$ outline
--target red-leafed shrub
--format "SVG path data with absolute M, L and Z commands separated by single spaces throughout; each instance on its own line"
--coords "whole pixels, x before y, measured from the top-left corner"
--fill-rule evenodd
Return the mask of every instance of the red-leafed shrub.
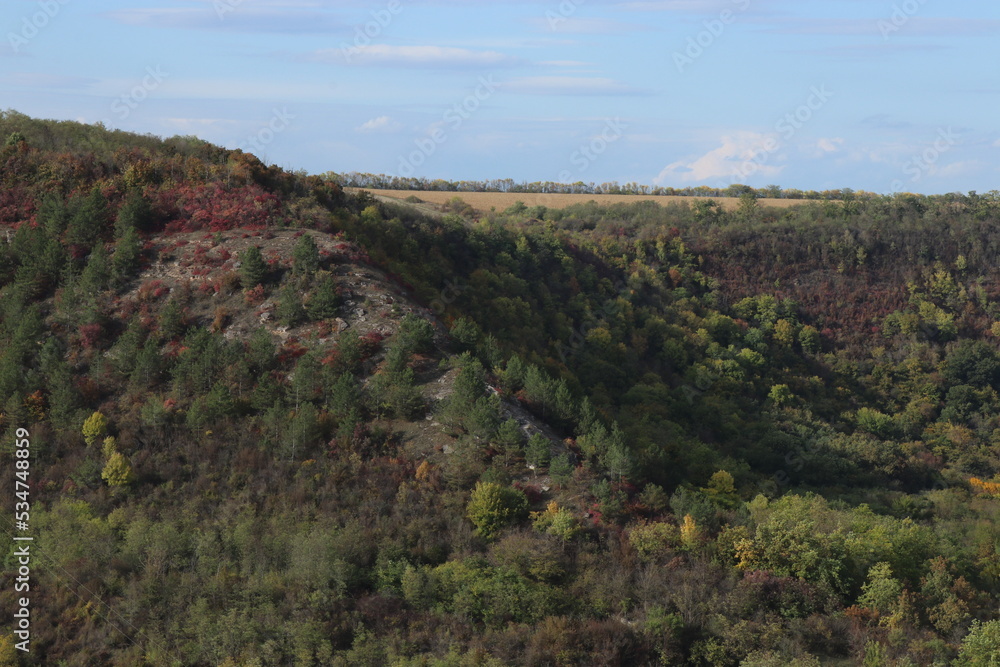
M 170 211 L 172 220 L 166 226 L 167 231 L 184 231 L 207 230 L 215 232 L 238 228 L 262 228 L 272 223 L 280 208 L 280 202 L 276 196 L 267 192 L 257 185 L 251 185 L 229 188 L 217 183 L 182 186 L 160 192 L 159 208 Z
M 83 324 L 79 330 L 80 339 L 81 343 L 85 349 L 94 349 L 101 342 L 103 334 L 103 328 L 99 323 Z
M 360 337 L 360 341 L 361 355 L 363 359 L 367 359 L 378 351 L 385 336 L 376 331 L 371 331 Z
M 245 291 L 244 295 L 247 304 L 252 306 L 260 304 L 265 298 L 264 288 L 260 283 L 251 289 Z
M 307 348 L 296 343 L 287 344 L 277 353 L 277 360 L 281 363 L 285 363 L 297 359 L 302 356 L 308 351 Z
M 140 301 L 146 302 L 154 299 L 158 299 L 170 292 L 168 287 L 160 280 L 155 279 L 145 283 L 139 288 L 137 296 Z

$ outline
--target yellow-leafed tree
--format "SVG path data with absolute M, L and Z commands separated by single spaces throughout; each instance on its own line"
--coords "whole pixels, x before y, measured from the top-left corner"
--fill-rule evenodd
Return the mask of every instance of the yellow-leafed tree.
M 82 430 L 87 446 L 92 446 L 100 440 L 102 440 L 107 433 L 109 422 L 107 418 L 99 411 L 95 411 L 92 415 L 85 420 Z
M 109 458 L 102 472 L 102 477 L 111 487 L 121 487 L 129 485 L 134 479 L 134 474 L 130 463 L 126 457 L 119 452 L 114 452 Z

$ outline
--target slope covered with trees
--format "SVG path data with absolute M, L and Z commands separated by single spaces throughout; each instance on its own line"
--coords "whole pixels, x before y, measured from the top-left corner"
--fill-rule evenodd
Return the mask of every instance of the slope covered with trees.
M 162 140 L 7 113 L 0 122 L 0 424 L 4 465 L 13 473 L 16 429 L 31 432 L 31 528 L 37 543 L 31 664 L 194 665 L 642 665 L 985 664 L 1000 651 L 997 409 L 1000 405 L 996 248 L 1000 202 L 994 196 L 870 197 L 763 210 L 749 192 L 736 212 L 699 204 L 512 208 L 479 217 L 456 201 L 431 218 L 412 207 L 345 195 L 332 179 L 286 172 L 189 137 Z M 12 546 L 0 579 L 0 624 L 9 629 L 16 600 Z M 15 499 L 13 474 L 0 476 L 0 498 Z

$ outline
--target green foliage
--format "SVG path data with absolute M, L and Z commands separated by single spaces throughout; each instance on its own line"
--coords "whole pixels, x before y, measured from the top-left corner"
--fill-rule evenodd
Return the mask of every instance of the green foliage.
M 551 444 L 548 438 L 539 433 L 535 433 L 528 439 L 525 454 L 525 458 L 528 465 L 537 468 L 543 468 L 549 465 L 551 457 Z
M 1000 663 L 1000 621 L 994 620 L 984 623 L 974 621 L 962 643 L 957 660 L 953 664 L 959 667 L 997 667 Z
M 628 535 L 629 542 L 636 551 L 641 559 L 645 561 L 658 561 L 672 554 L 681 545 L 680 532 L 677 526 L 664 522 L 653 523 L 636 525 L 629 530 Z
M 138 190 L 131 190 L 127 195 L 117 214 L 115 221 L 115 238 L 120 239 L 131 230 L 142 232 L 148 231 L 152 225 L 154 212 L 148 199 Z
M 460 352 L 473 351 L 476 349 L 478 343 L 482 336 L 482 332 L 474 321 L 464 317 L 455 320 L 451 328 L 450 333 L 452 337 L 457 344 Z
M 302 297 L 292 286 L 287 285 L 279 291 L 277 298 L 277 306 L 275 312 L 277 318 L 280 323 L 287 327 L 294 327 L 304 322 L 306 318 L 306 310 L 302 302 Z
M 164 306 L 160 313 L 158 328 L 159 337 L 163 340 L 172 340 L 184 334 L 187 327 L 184 311 L 179 299 L 175 298 L 171 298 Z
M 98 411 L 90 415 L 84 422 L 82 428 L 82 432 L 87 445 L 92 446 L 105 437 L 110 423 L 106 416 Z
M 255 246 L 251 246 L 240 254 L 240 274 L 243 285 L 248 289 L 264 282 L 268 273 L 268 268 L 259 247 Z
M 341 302 L 341 297 L 337 290 L 335 281 L 331 275 L 325 274 L 319 279 L 306 304 L 306 310 L 310 320 L 316 321 L 331 318 L 337 315 Z
M 473 491 L 468 505 L 466 509 L 468 517 L 476 527 L 480 535 L 488 539 L 494 539 L 502 529 L 526 517 L 528 506 L 527 499 L 521 491 L 494 483 L 478 483 Z
M 40 547 L 67 580 L 91 582 L 109 608 L 99 616 L 39 568 L 38 618 L 74 619 L 83 630 L 68 644 L 51 623 L 34 624 L 38 663 L 176 664 L 817 664 L 852 659 L 877 664 L 991 664 L 1000 589 L 995 496 L 983 490 L 1000 478 L 993 252 L 1000 240 L 1000 193 L 884 196 L 839 191 L 802 206 L 771 208 L 746 186 L 688 191 L 703 197 L 743 196 L 742 209 L 717 202 L 515 207 L 473 216 L 426 217 L 414 208 L 341 192 L 342 177 L 293 174 L 186 136 L 165 140 L 1 112 L 0 135 L 27 138 L 3 149 L 4 216 L 21 224 L 0 247 L 0 427 L 11 444 L 18 426 L 32 430 L 33 524 Z M 328 336 L 326 326 L 304 327 L 280 347 L 263 326 L 250 334 L 262 288 L 248 298 L 187 288 L 171 274 L 129 290 L 143 258 L 185 267 L 191 249 L 156 225 L 224 225 L 253 218 L 260 202 L 273 202 L 276 221 L 303 228 L 285 284 L 313 321 L 336 315 L 336 284 L 309 244 L 336 245 L 344 267 L 367 262 L 408 287 L 393 312 L 428 302 L 450 323 L 452 344 L 436 350 L 430 321 L 408 316 L 384 345 L 362 325 Z M 285 253 L 288 235 L 264 232 L 241 265 L 241 283 L 247 290 L 269 279 L 263 256 Z M 112 419 L 121 441 L 106 435 L 81 451 L 77 429 L 99 407 Z M 250 238 L 248 230 L 216 234 L 202 271 Z M 138 617 L 139 644 L 110 641 L 107 618 Z M 564 442 L 523 441 L 521 410 Z M 205 331 L 216 307 L 229 311 L 228 338 Z M 108 492 L 138 482 L 125 451 L 143 472 L 141 493 Z M 549 507 L 520 528 L 529 498 Z M 449 394 L 434 422 L 422 400 Z M 547 478 L 523 470 L 553 454 Z M 736 488 L 763 494 L 744 505 Z
M 110 487 L 122 487 L 130 485 L 134 480 L 134 474 L 131 465 L 126 457 L 118 451 L 112 453 L 102 471 L 101 476 L 107 483 Z
M 423 354 L 431 351 L 433 344 L 433 338 L 434 332 L 433 327 L 429 321 L 410 313 L 405 316 L 400 323 L 397 338 L 401 346 L 409 352 Z
M 962 340 L 949 353 L 943 365 L 943 375 L 950 384 L 957 385 L 969 385 L 979 388 L 1000 386 L 1000 357 L 994 347 L 982 341 Z
M 299 239 L 293 250 L 293 272 L 295 275 L 308 276 L 312 276 L 319 268 L 320 261 L 318 248 L 311 234 L 303 234 Z
M 135 273 L 139 267 L 142 244 L 137 231 L 134 227 L 128 227 L 118 240 L 115 246 L 115 251 L 111 261 L 111 277 L 116 285 L 123 286 Z
M 881 562 L 876 564 L 868 571 L 868 580 L 862 587 L 862 594 L 858 599 L 859 604 L 877 611 L 884 616 L 892 612 L 903 589 L 902 583 L 893 577 L 892 569 L 889 563 Z
M 80 277 L 79 284 L 80 291 L 85 294 L 91 294 L 100 292 L 107 288 L 112 274 L 112 270 L 108 254 L 103 243 L 98 243 L 94 247 L 89 256 L 85 267 Z

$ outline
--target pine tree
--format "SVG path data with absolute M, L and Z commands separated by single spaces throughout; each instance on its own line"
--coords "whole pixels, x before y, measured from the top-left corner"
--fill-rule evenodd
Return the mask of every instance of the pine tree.
M 107 288 L 111 275 L 108 255 L 103 243 L 97 243 L 92 250 L 79 281 L 79 289 L 84 294 L 102 292 Z
M 158 325 L 158 331 L 160 339 L 166 341 L 172 340 L 182 335 L 186 328 L 186 324 L 183 310 L 180 303 L 176 298 L 172 298 L 165 304 L 160 313 Z
M 411 353 L 426 353 L 432 349 L 434 332 L 433 327 L 428 320 L 409 313 L 401 321 L 397 337 L 401 344 Z
M 113 281 L 117 286 L 121 286 L 128 282 L 139 268 L 142 245 L 141 240 L 135 228 L 128 228 L 115 245 L 115 251 L 111 263 L 111 273 Z
M 272 369 L 276 360 L 275 347 L 270 334 L 265 328 L 258 328 L 251 336 L 248 345 L 249 362 L 253 371 L 259 374 L 264 373 Z
M 326 273 L 318 282 L 306 306 L 306 310 L 310 319 L 316 321 L 334 317 L 337 313 L 340 306 L 341 298 L 337 291 L 336 284 L 332 276 Z
M 551 457 L 551 443 L 545 436 L 535 432 L 529 439 L 527 444 L 525 457 L 528 465 L 537 468 L 543 468 L 549 464 Z
M 240 273 L 244 288 L 250 289 L 264 282 L 268 272 L 268 268 L 259 247 L 252 246 L 240 254 Z
M 468 318 L 463 317 L 456 320 L 452 326 L 450 332 L 452 338 L 457 344 L 460 351 L 474 351 L 481 335 L 481 331 L 476 323 Z
M 77 198 L 71 202 L 72 213 L 66 231 L 66 242 L 71 245 L 76 245 L 90 248 L 102 235 L 107 225 L 108 219 L 107 201 L 99 188 L 95 186 L 88 195 L 81 200 Z
M 553 481 L 560 487 L 564 486 L 572 479 L 573 467 L 571 462 L 566 454 L 561 454 L 551 460 L 549 467 L 549 473 Z
M 285 286 L 279 293 L 276 311 L 276 316 L 282 324 L 288 327 L 293 327 L 303 322 L 306 316 L 306 312 L 302 304 L 301 296 L 290 286 Z
M 515 419 L 511 418 L 502 422 L 497 430 L 494 440 L 495 445 L 505 457 L 505 461 L 509 463 L 509 458 L 521 455 L 524 440 L 520 425 Z
M 318 248 L 313 238 L 310 234 L 303 234 L 293 250 L 293 274 L 297 276 L 311 276 L 318 270 L 320 261 Z
M 129 229 L 141 232 L 148 231 L 151 225 L 153 212 L 150 203 L 138 189 L 130 191 L 118 212 L 115 223 L 115 237 L 121 239 Z
M 36 219 L 40 227 L 47 231 L 53 237 L 58 238 L 65 230 L 69 222 L 70 216 L 63 198 L 57 195 L 52 194 L 43 198 L 38 207 L 36 215 Z
M 327 403 L 330 413 L 340 422 L 359 406 L 360 395 L 356 380 L 350 373 L 342 373 L 329 388 L 329 397 Z

